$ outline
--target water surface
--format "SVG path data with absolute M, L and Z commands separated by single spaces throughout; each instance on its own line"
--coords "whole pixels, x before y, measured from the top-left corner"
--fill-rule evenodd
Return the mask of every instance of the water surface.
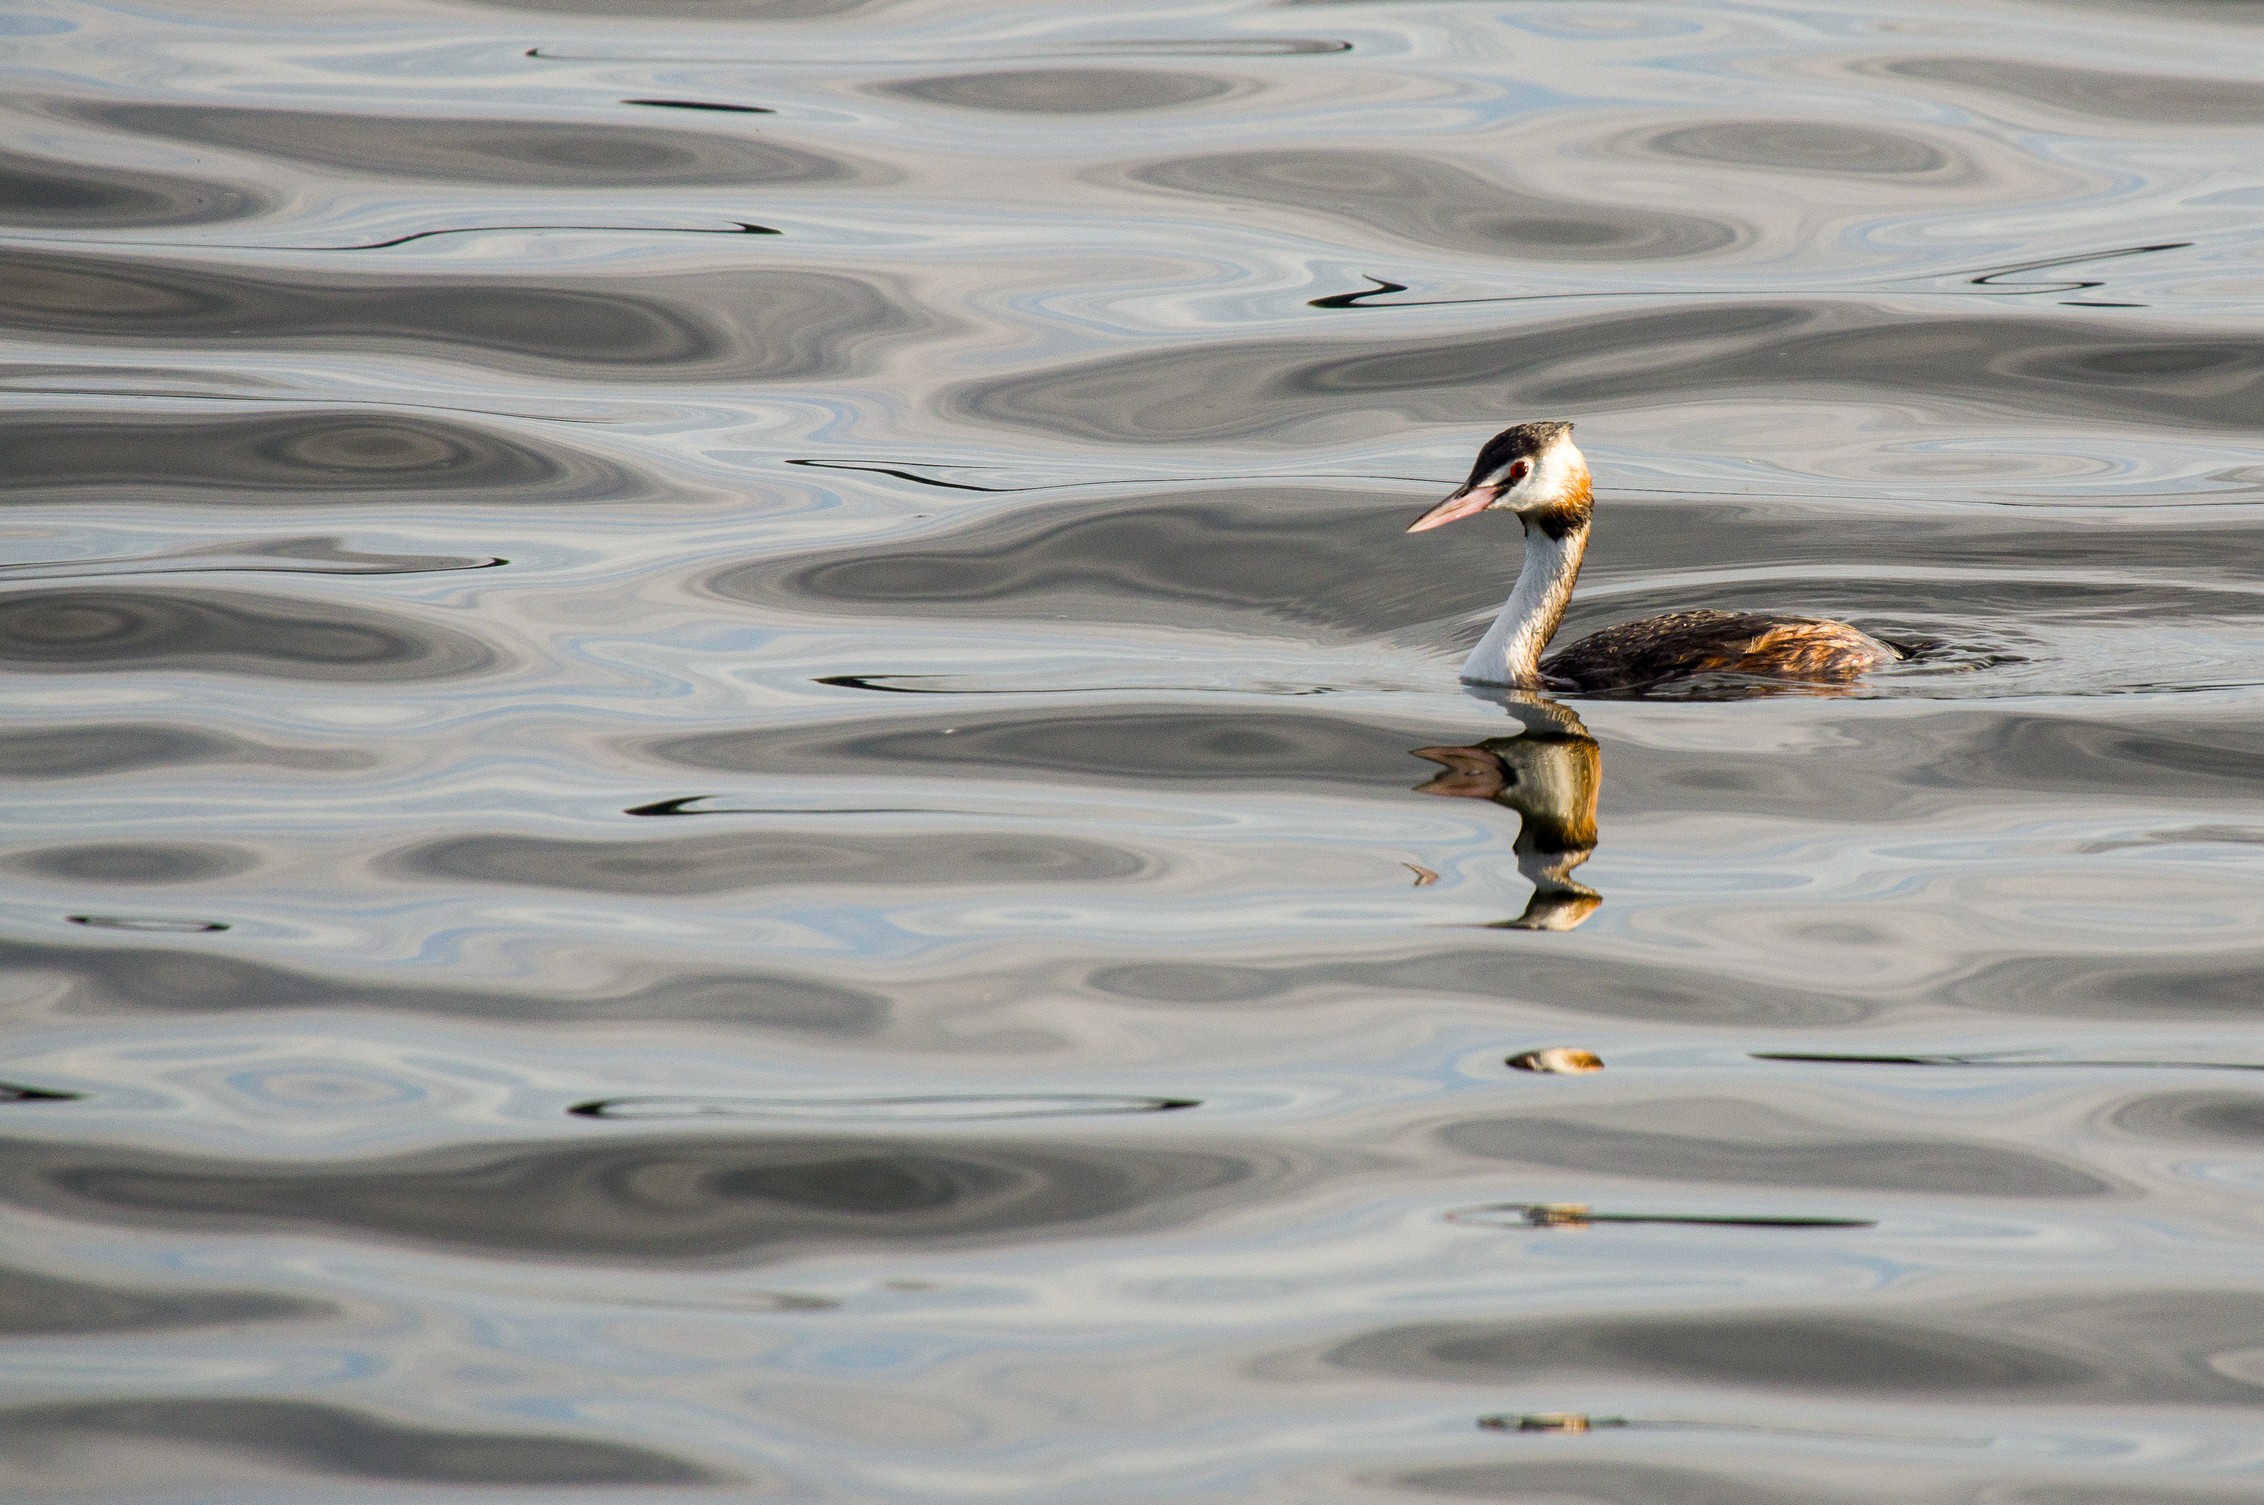
M 14 818 L 1 849 L 0 1480 L 17 1500 L 741 1499 L 2218 1505 L 2264 1494 L 2264 1286 L 2255 1265 L 2264 1170 L 2264 783 L 2262 14 L 2251 4 L 1178 3 L 1097 8 L 928 0 L 370 0 L 352 5 L 33 3 L 8 15 L 1 188 L 1 770 Z M 1497 427 L 1572 418 L 1600 476 L 1597 536 L 1567 632 L 1685 605 L 1839 614 L 1930 651 L 1846 695 L 1514 703 L 1454 677 L 1516 566 L 1515 533 L 1485 521 L 1403 538 Z M 1551 1045 L 1598 1054 L 1601 1072 L 1513 1066 Z

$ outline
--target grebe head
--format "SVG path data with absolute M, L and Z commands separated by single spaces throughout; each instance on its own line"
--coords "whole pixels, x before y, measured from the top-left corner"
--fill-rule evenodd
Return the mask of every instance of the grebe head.
M 1528 523 L 1539 523 L 1554 533 L 1562 530 L 1552 524 L 1572 526 L 1585 522 L 1591 507 L 1589 472 L 1584 458 L 1571 440 L 1571 422 L 1542 421 L 1517 424 L 1502 431 L 1484 445 L 1465 484 L 1427 511 L 1405 531 L 1414 534 L 1489 510 L 1509 510 Z

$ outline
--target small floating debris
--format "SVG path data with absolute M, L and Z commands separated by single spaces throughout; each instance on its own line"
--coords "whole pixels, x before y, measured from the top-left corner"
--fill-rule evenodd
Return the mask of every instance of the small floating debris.
M 1508 1057 L 1506 1064 L 1521 1071 L 1546 1074 L 1587 1074 L 1603 1070 L 1604 1063 L 1600 1056 L 1588 1050 L 1563 1047 L 1549 1047 L 1524 1052 Z
M 1544 1227 L 1567 1226 L 1588 1226 L 1594 1222 L 1593 1208 L 1586 1204 L 1525 1204 L 1513 1209 L 1522 1212 L 1525 1222 L 1530 1226 Z
M 1744 1215 L 1597 1213 L 1587 1204 L 1561 1203 L 1510 1203 L 1496 1204 L 1448 1213 L 1448 1221 L 1481 1226 L 1586 1227 L 1598 1224 L 1660 1224 L 1741 1227 L 1798 1228 L 1876 1228 L 1876 1220 L 1831 1217 Z
M 1782 1426 L 1756 1423 L 1667 1419 L 1647 1419 L 1567 1413 L 1505 1413 L 1482 1416 L 1476 1422 L 1481 1429 L 1500 1432 L 1558 1434 L 1580 1434 L 1610 1429 L 1639 1429 L 1647 1431 L 1686 1431 L 1759 1434 L 1776 1436 L 1956 1447 L 1989 1447 L 1989 1438 L 1957 1437 Z
M 1796 1063 L 1983 1068 L 2093 1068 L 2264 1071 L 2264 1063 L 2243 1061 L 2053 1056 L 2038 1050 L 1952 1054 L 1905 1054 L 1752 1053 L 1750 1059 Z
M 722 1118 L 846 1119 L 897 1123 L 985 1121 L 1008 1119 L 1114 1115 L 1167 1112 L 1200 1106 L 1196 1099 L 1097 1094 L 942 1095 L 839 1098 L 629 1097 L 595 1100 L 573 1106 L 567 1111 L 578 1116 L 612 1119 L 655 1120 Z
M 0 1082 L 0 1104 L 15 1103 L 72 1101 L 83 1100 L 86 1094 L 76 1092 L 47 1089 L 12 1083 Z
M 228 923 L 181 918 L 118 916 L 85 914 L 67 916 L 67 922 L 93 928 L 160 933 L 210 933 L 226 931 L 232 928 Z
M 1414 875 L 1414 887 L 1420 888 L 1435 885 L 1439 880 L 1440 875 L 1434 870 L 1412 863 L 1404 863 L 1400 864 Z
M 1582 1434 L 1597 1430 L 1628 1427 L 1632 1423 L 1625 1417 L 1594 1417 L 1579 1413 L 1527 1413 L 1523 1414 L 1499 1414 L 1480 1417 L 1477 1422 L 1480 1429 L 1529 1433 Z

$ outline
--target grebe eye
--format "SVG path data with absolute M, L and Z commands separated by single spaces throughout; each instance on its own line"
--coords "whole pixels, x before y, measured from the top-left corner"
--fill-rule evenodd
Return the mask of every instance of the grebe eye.
M 1507 484 L 1513 486 L 1522 481 L 1529 474 L 1530 467 L 1526 461 L 1518 460 L 1511 465 L 1507 473 Z

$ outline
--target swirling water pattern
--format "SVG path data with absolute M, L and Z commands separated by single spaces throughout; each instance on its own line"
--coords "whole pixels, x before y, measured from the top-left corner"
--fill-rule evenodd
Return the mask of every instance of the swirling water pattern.
M 1190 0 L 1098 7 L 941 0 L 28 1 L 8 13 L 0 172 L 1 678 L 6 1059 L 0 1063 L 0 1479 L 10 1500 L 589 1499 L 1812 1502 L 2214 1505 L 2264 1496 L 2263 1050 L 2264 442 L 2264 16 L 2246 3 Z M 1597 539 L 1569 632 L 1684 604 L 1830 612 L 1932 648 L 1853 695 L 1502 705 L 1453 675 L 1515 566 L 1515 538 L 1483 523 L 1402 539 L 1489 432 L 1515 417 L 1573 417 L 1603 482 Z M 1596 1051 L 1605 1070 L 1511 1067 L 1552 1044 Z

